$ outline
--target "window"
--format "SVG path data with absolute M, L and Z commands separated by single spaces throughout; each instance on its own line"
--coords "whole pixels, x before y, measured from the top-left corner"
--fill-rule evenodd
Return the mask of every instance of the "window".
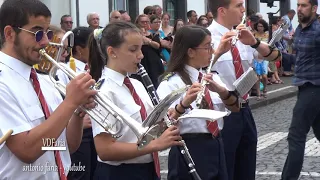
M 173 25 L 174 25 L 174 21 L 177 19 L 183 19 L 184 21 L 186 20 L 187 4 L 187 0 L 164 0 L 163 3 L 163 8 L 164 12 L 165 12 L 169 13 L 171 17 L 170 20 L 170 24 Z
M 127 8 L 128 0 L 109 0 L 109 9 L 111 9 L 111 11 L 118 10 L 127 10 Z
M 169 15 L 170 13 L 170 24 L 173 25 L 174 25 L 174 22 L 176 18 L 175 6 L 173 0 L 168 0 L 166 3 L 166 11 Z

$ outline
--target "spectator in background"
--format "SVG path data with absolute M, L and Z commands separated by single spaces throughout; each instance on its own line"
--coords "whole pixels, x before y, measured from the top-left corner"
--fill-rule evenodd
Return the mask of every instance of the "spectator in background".
M 254 35 L 255 31 L 255 27 L 254 29 L 255 24 L 259 21 L 259 17 L 255 15 L 253 15 L 249 17 L 249 23 L 250 27 L 249 25 L 249 29 Z
M 146 6 L 143 11 L 145 15 L 147 15 L 150 19 L 150 16 L 156 14 L 155 8 L 152 6 Z
M 152 36 L 157 36 L 157 34 L 160 38 L 160 48 L 161 52 L 160 55 L 164 61 L 168 62 L 170 57 L 169 51 L 170 53 L 171 49 L 172 43 L 171 41 L 163 39 L 167 36 L 165 34 L 161 29 L 160 31 L 160 26 L 161 22 L 160 18 L 157 17 L 157 15 L 152 15 L 150 18 L 150 25 L 151 29 L 148 31 L 152 33 Z
M 268 66 L 269 62 L 261 58 L 256 58 L 258 59 L 254 59 L 254 67 L 257 74 L 259 78 L 257 85 L 256 83 L 257 96 L 257 100 L 259 100 L 262 98 L 266 98 L 267 96 L 267 91 L 266 87 L 268 82 L 267 74 L 268 76 Z M 269 38 L 268 28 L 268 24 L 265 20 L 261 19 L 255 25 L 255 31 L 254 36 L 261 41 L 267 43 Z M 260 91 L 260 81 L 262 81 L 263 85 L 262 94 Z M 269 63 L 273 63 L 275 62 L 271 62 Z
M 201 15 L 197 21 L 197 25 L 205 27 L 208 27 L 209 22 L 208 21 L 207 17 L 205 15 Z
M 61 29 L 63 30 L 67 32 L 67 31 L 71 31 L 73 26 L 73 23 L 71 15 L 63 15 L 61 18 L 61 23 L 60 21 Z
M 118 11 L 112 11 L 110 14 L 109 22 L 112 22 L 120 20 L 121 16 L 120 12 Z
M 101 28 L 103 27 L 99 26 L 100 24 L 100 18 L 98 14 L 94 12 L 95 13 L 89 13 L 87 16 L 87 22 L 90 28 L 94 29 Z
M 184 26 L 184 21 L 181 19 L 177 19 L 175 22 L 173 29 L 173 34 L 172 32 L 173 36 L 174 38 L 174 36 L 179 29 Z
M 292 26 L 292 20 L 294 17 L 296 13 L 295 10 L 292 9 L 288 11 L 287 15 L 283 16 L 282 19 L 288 23 L 289 23 L 289 25 L 288 29 L 284 34 L 283 36 L 284 42 L 288 51 L 290 49 L 293 47 L 291 47 L 292 41 L 292 37 L 294 33 L 294 28 Z
M 162 7 L 158 5 L 154 5 L 153 8 L 155 9 L 155 13 L 160 19 L 162 16 Z
M 255 15 L 259 17 L 259 19 L 263 19 L 263 17 L 261 13 L 257 12 Z
M 191 10 L 187 12 L 187 16 L 188 20 L 187 25 L 196 25 L 198 17 L 197 13 L 195 12 L 197 11 Z
M 206 16 L 208 20 L 208 25 L 210 26 L 214 18 L 213 17 L 212 11 L 211 13 L 210 11 L 206 13 Z
M 163 15 L 162 13 L 161 20 L 162 24 L 161 29 L 164 33 L 166 37 L 167 36 L 170 34 L 172 34 L 173 28 L 169 23 L 170 23 L 170 15 L 168 13 L 164 13 Z
M 143 37 L 143 43 L 144 43 L 141 49 L 142 52 L 144 56 L 142 60 L 141 59 L 141 64 L 143 65 L 147 72 L 155 88 L 157 88 L 159 84 L 158 79 L 160 75 L 164 72 L 164 68 L 163 63 L 160 56 L 160 37 L 159 35 L 155 35 L 150 32 L 145 28 L 150 28 L 150 21 L 149 17 L 145 14 L 140 14 L 137 18 L 135 22 L 136 26 L 141 30 Z M 142 82 L 140 77 L 138 76 L 133 75 L 132 77 L 137 79 Z
M 123 10 L 119 10 L 119 11 L 121 15 L 120 20 L 126 21 L 127 22 L 131 22 L 131 18 L 129 14 L 128 15 L 127 11 Z

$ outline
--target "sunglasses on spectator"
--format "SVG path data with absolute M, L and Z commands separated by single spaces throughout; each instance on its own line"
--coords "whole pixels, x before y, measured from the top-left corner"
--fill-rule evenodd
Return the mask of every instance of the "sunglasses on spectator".
M 34 34 L 36 42 L 40 42 L 43 38 L 44 35 L 46 34 L 49 40 L 52 40 L 53 36 L 53 31 L 49 30 L 46 32 L 42 31 L 44 30 L 39 30 L 35 32 L 22 28 L 18 27 L 18 29 Z
M 156 13 L 155 12 L 149 12 L 148 15 L 152 15 Z

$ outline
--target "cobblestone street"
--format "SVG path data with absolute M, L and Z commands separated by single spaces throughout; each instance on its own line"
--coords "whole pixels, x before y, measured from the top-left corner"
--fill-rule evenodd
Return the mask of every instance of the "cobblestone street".
M 257 164 L 256 180 L 280 180 L 281 173 L 288 151 L 287 135 L 292 116 L 292 110 L 297 99 L 294 97 L 282 101 L 252 110 L 256 123 L 258 131 Z M 305 150 L 305 158 L 300 180 L 320 180 L 320 143 L 314 136 L 312 131 L 309 132 Z M 162 173 L 162 179 L 166 179 L 167 165 L 167 157 L 168 151 L 164 151 L 160 153 L 160 158 Z

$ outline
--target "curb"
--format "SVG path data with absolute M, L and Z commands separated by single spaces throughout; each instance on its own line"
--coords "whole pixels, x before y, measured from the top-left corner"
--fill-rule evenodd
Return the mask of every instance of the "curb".
M 297 87 L 294 87 L 275 93 L 275 95 L 273 95 L 269 94 L 266 100 L 258 101 L 254 100 L 250 100 L 250 107 L 251 109 L 255 109 L 272 104 L 277 102 L 283 100 L 296 96 L 298 91 Z

